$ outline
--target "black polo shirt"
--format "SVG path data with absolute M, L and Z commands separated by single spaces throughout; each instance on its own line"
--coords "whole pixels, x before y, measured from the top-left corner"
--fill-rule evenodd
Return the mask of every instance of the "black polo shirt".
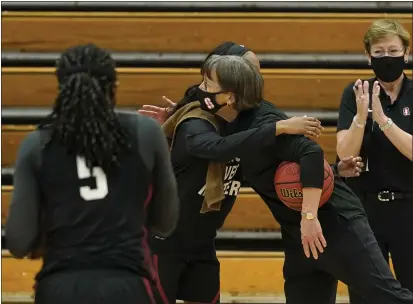
M 367 192 L 376 193 L 385 190 L 401 192 L 413 192 L 413 186 L 412 162 L 397 149 L 380 129 L 377 123 L 372 121 L 372 113 L 369 113 L 366 124 L 360 155 L 363 159 L 366 166 L 366 171 L 362 173 L 360 177 L 347 180 L 348 184 L 359 196 L 363 196 L 363 192 Z M 400 93 L 396 100 L 392 105 L 390 98 L 383 89 L 380 92 L 380 99 L 385 115 L 393 120 L 398 127 L 409 134 L 413 134 L 413 95 L 412 80 L 405 75 Z M 344 90 L 340 107 L 337 131 L 349 129 L 357 112 L 355 95 L 353 91 L 354 83 L 350 83 Z M 376 78 L 368 79 L 370 86 L 370 96 L 372 96 L 371 89 Z

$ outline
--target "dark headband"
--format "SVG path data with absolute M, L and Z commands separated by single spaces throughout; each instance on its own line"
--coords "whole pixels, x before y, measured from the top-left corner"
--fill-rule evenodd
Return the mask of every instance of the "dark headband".
M 236 44 L 229 48 L 225 55 L 229 55 L 242 56 L 249 51 L 251 50 L 247 48 L 242 45 L 241 45 Z

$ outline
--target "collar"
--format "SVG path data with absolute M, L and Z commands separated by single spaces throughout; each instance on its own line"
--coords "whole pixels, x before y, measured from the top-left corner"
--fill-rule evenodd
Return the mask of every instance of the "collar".
M 413 86 L 412 81 L 413 83 L 412 79 L 408 78 L 406 74 L 404 72 L 403 75 L 403 79 L 401 88 L 397 98 L 397 100 L 412 88 Z M 385 91 L 379 83 L 381 89 L 380 92 L 380 98 L 388 98 L 388 96 Z M 378 78 L 376 77 L 370 79 L 370 88 L 372 88 L 373 83 L 376 81 L 378 81 Z

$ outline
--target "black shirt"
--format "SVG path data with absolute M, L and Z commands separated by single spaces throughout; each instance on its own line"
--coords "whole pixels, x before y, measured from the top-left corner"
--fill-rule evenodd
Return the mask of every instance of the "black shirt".
M 241 185 L 242 175 L 240 165 L 240 159 L 245 155 L 270 145 L 276 140 L 276 123 L 271 123 L 259 129 L 254 129 L 224 137 L 226 133 L 223 122 L 220 127 L 220 135 L 209 122 L 201 119 L 191 119 L 182 123 L 176 131 L 174 145 L 171 151 L 171 157 L 178 184 L 178 189 L 180 201 L 180 215 L 176 229 L 171 236 L 163 240 L 155 237 L 151 242 L 151 248 L 154 254 L 159 253 L 189 257 L 208 257 L 215 256 L 214 240 L 216 236 L 216 231 L 221 228 L 236 199 Z M 226 197 L 221 203 L 221 211 L 212 211 L 201 214 L 200 212 L 203 201 L 208 166 L 210 161 L 216 161 L 226 163 L 224 184 Z
M 366 124 L 365 131 L 360 152 L 360 155 L 366 165 L 366 171 L 362 173 L 360 177 L 356 178 L 347 179 L 347 182 L 355 192 L 362 196 L 362 191 L 375 193 L 385 190 L 405 192 L 411 192 L 413 188 L 412 162 L 397 149 L 380 129 L 377 123 L 373 122 L 371 113 L 369 113 Z M 412 80 L 405 76 L 403 82 L 402 87 L 397 99 L 392 105 L 390 98 L 382 88 L 380 91 L 380 99 L 385 115 L 392 119 L 398 127 L 409 134 L 413 134 L 413 97 Z M 345 130 L 349 129 L 357 112 L 355 96 L 353 89 L 354 83 L 351 83 L 344 89 L 341 102 L 338 122 L 337 131 Z M 376 78 L 368 79 L 370 86 L 370 92 Z
M 274 185 L 274 178 L 276 169 L 282 161 L 291 161 L 300 163 L 301 171 L 301 181 L 304 187 L 318 187 L 319 179 L 323 180 L 323 154 L 320 146 L 313 141 L 303 136 L 287 135 L 282 135 L 277 137 L 277 141 L 266 149 L 262 149 L 254 155 L 241 158 L 244 176 L 268 206 L 276 219 L 280 223 L 283 233 L 283 239 L 290 239 L 294 245 L 301 245 L 300 225 L 301 217 L 300 212 L 295 211 L 285 206 L 279 199 L 276 193 Z M 360 202 L 356 196 L 344 183 L 338 176 L 335 176 L 334 190 L 331 198 L 318 212 L 321 224 L 326 221 L 330 221 L 334 214 L 349 218 L 365 213 Z M 252 127 L 255 128 L 263 124 L 280 120 L 285 118 L 285 114 L 270 103 L 263 102 L 260 108 L 244 112 L 240 114 L 236 122 L 238 131 Z M 309 175 L 313 180 L 303 182 L 303 176 Z M 314 158 L 314 161 L 307 164 L 306 158 Z M 321 177 L 318 171 L 320 169 L 315 167 L 321 167 Z
M 176 186 L 166 141 L 162 131 L 158 124 L 151 118 L 133 115 L 120 115 L 119 120 L 131 135 L 132 150 L 124 152 L 120 158 L 120 166 L 112 171 L 104 173 L 100 168 L 94 168 L 92 174 L 81 158 L 68 154 L 59 141 L 51 138 L 49 129 L 37 130 L 29 134 L 22 143 L 17 158 L 12 201 L 6 226 L 6 238 L 9 250 L 17 257 L 24 257 L 32 250 L 39 235 L 44 233 L 46 242 L 43 267 L 37 277 L 38 280 L 57 271 L 88 269 L 109 269 L 126 270 L 150 278 L 149 265 L 144 261 L 149 251 L 145 251 L 146 228 L 155 233 L 167 236 L 175 227 L 178 211 L 178 202 Z

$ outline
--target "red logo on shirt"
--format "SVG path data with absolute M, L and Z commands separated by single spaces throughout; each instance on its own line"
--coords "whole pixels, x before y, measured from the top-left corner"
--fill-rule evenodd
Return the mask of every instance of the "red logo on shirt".
M 404 109 L 403 107 L 403 115 L 406 116 L 410 116 L 410 111 L 409 107 L 405 107 Z

